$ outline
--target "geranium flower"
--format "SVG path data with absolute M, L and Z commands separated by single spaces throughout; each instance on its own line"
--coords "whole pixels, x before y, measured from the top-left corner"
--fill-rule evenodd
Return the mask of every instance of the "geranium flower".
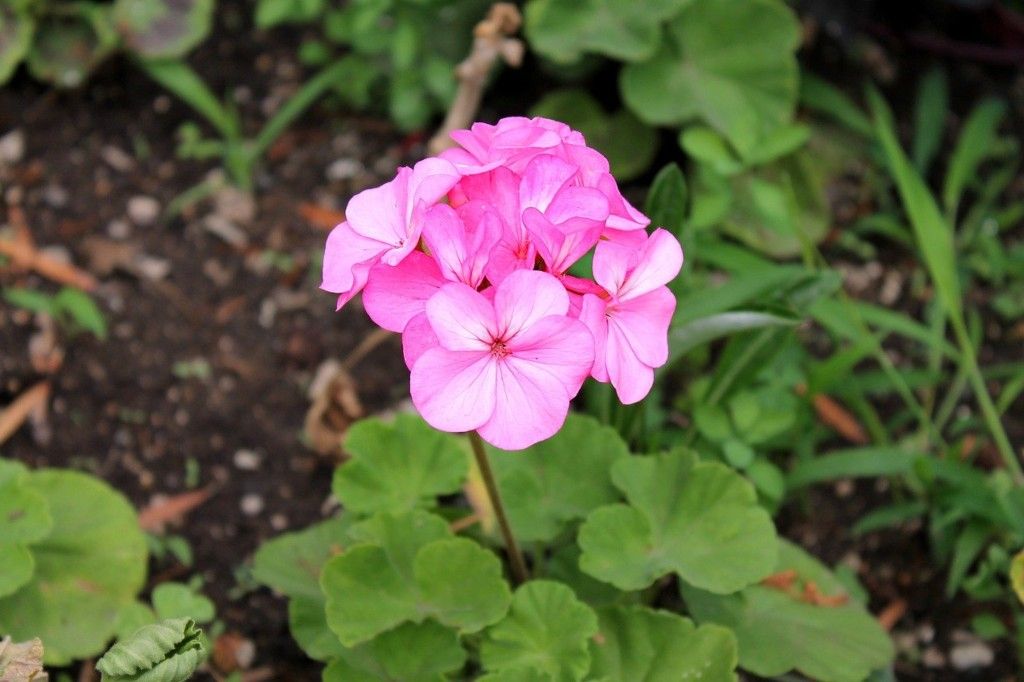
M 371 268 L 378 262 L 396 266 L 417 247 L 422 229 L 422 218 L 427 208 L 446 195 L 461 177 L 449 162 L 434 157 L 418 162 L 413 168 L 401 167 L 395 179 L 381 186 L 363 191 L 352 198 L 346 209 L 346 221 L 334 228 L 328 237 L 324 256 L 322 289 L 339 294 L 337 305 L 339 309 L 359 292 L 366 285 Z
M 593 262 L 593 277 L 603 290 L 602 294 L 584 293 L 579 318 L 591 330 L 595 345 L 595 360 L 591 375 L 599 381 L 612 383 L 621 402 L 628 404 L 637 402 L 647 395 L 653 385 L 654 369 L 664 364 L 668 356 L 667 332 L 676 306 L 675 297 L 665 285 L 678 274 L 683 262 L 682 250 L 677 240 L 666 230 L 656 229 L 641 248 L 635 249 L 613 242 L 603 241 L 597 245 Z
M 582 322 L 568 317 L 569 295 L 553 275 L 537 271 L 520 270 L 512 273 L 495 288 L 493 300 L 463 283 L 444 284 L 427 302 L 425 317 L 439 344 L 421 353 L 411 369 L 411 394 L 414 405 L 427 422 L 439 430 L 457 432 L 477 430 L 483 439 L 500 448 L 514 450 L 525 448 L 556 433 L 564 423 L 570 403 L 590 371 L 593 361 L 593 339 Z

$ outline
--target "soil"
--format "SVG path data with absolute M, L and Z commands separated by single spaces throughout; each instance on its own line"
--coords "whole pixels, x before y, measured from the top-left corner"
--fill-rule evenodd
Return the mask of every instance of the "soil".
M 86 269 L 97 254 L 127 247 L 164 263 L 165 277 L 138 276 L 122 271 L 101 274 L 96 296 L 109 322 L 110 338 L 62 334 L 65 359 L 55 376 L 47 429 L 23 429 L 4 445 L 3 454 L 35 466 L 72 466 L 101 475 L 141 508 L 158 498 L 209 485 L 214 495 L 171 531 L 186 537 L 194 550 L 194 566 L 228 631 L 240 633 L 256 645 L 255 669 L 269 665 L 274 680 L 319 680 L 319 665 L 306 659 L 289 636 L 284 601 L 246 582 L 244 564 L 261 542 L 289 529 L 302 528 L 326 515 L 333 460 L 314 453 L 301 439 L 310 382 L 323 361 L 345 358 L 374 328 L 356 304 L 336 314 L 331 296 L 318 290 L 318 260 L 327 232 L 302 216 L 303 203 L 338 211 L 355 191 L 385 181 L 397 166 L 423 156 L 421 141 L 401 135 L 382 118 L 339 113 L 323 106 L 310 112 L 276 144 L 258 174 L 257 217 L 243 224 L 245 244 L 231 244 L 205 227 L 207 215 L 217 212 L 208 201 L 167 222 L 136 224 L 127 216 L 132 197 L 150 197 L 163 207 L 205 178 L 213 163 L 176 158 L 174 144 L 177 127 L 195 117 L 124 59 L 109 60 L 83 90 L 55 93 L 21 76 L 0 91 L 0 135 L 15 128 L 25 134 L 26 152 L 0 181 L 5 191 L 0 206 L 20 205 L 38 246 L 63 248 L 72 262 Z M 909 609 L 896 625 L 897 637 L 918 638 L 914 648 L 950 651 L 955 631 L 965 629 L 972 613 L 967 601 L 947 602 L 942 594 L 944 575 L 933 566 L 924 529 L 917 525 L 855 538 L 847 530 L 862 513 L 886 500 L 883 480 L 820 490 L 786 508 L 779 521 L 781 531 L 829 562 L 855 566 L 876 613 L 903 600 Z M 263 110 L 297 87 L 303 72 L 293 60 L 299 37 L 288 31 L 252 32 L 243 16 L 249 3 L 222 1 L 217 32 L 191 60 L 216 93 L 230 91 L 251 133 L 264 118 Z M 30 364 L 28 346 L 37 326 L 31 315 L 0 303 L 0 404 L 6 404 L 43 377 Z M 393 406 L 407 396 L 407 376 L 396 341 L 386 341 L 350 369 L 361 399 L 369 412 Z M 900 680 L 966 680 L 965 674 L 901 660 L 896 669 Z M 976 679 L 1011 679 L 1016 660 L 1008 645 L 995 643 L 996 664 L 980 671 Z M 0 270 L 0 283 L 54 292 L 54 285 L 36 276 Z M 193 574 L 169 560 L 153 565 L 151 581 Z M 1012 360 L 1013 343 L 1000 348 L 1003 360 Z

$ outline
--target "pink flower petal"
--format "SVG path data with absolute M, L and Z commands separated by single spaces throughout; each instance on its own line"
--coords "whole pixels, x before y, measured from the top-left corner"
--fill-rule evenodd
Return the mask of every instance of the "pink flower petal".
M 377 187 L 364 190 L 352 197 L 346 208 L 346 217 L 353 231 L 364 237 L 378 241 L 390 248 L 401 248 L 408 236 L 408 219 L 411 209 L 408 199 L 408 186 L 413 172 L 411 168 L 403 167 L 398 169 L 396 177 L 389 182 Z
M 377 264 L 371 269 L 363 297 L 363 305 L 370 318 L 379 326 L 390 331 L 401 333 L 412 318 L 424 312 L 426 302 L 446 282 L 434 260 L 422 252 L 414 251 L 396 266 Z
M 497 332 L 494 308 L 486 298 L 467 285 L 460 283 L 448 283 L 439 289 L 426 303 L 426 314 L 442 348 L 454 351 L 489 351 Z
M 585 324 L 578 320 L 560 316 L 549 316 L 541 319 L 514 337 L 507 345 L 512 357 L 518 361 L 517 367 L 526 362 L 543 369 L 558 380 L 569 398 L 574 397 L 591 370 L 594 358 L 594 339 Z
M 653 384 L 654 370 L 642 363 L 638 358 L 619 327 L 609 323 L 605 355 L 608 376 L 622 404 L 632 404 L 638 402 L 648 394 Z
M 586 325 L 592 336 L 594 344 L 594 360 L 591 371 L 591 376 L 598 381 L 603 382 L 609 381 L 605 358 L 608 329 L 608 320 L 606 316 L 606 304 L 604 300 L 593 294 L 585 294 L 582 298 L 582 304 L 579 315 L 580 322 Z
M 639 261 L 632 270 L 625 285 L 617 292 L 618 297 L 623 300 L 643 295 L 665 285 L 678 275 L 683 263 L 683 252 L 677 239 L 670 232 L 659 228 L 650 235 Z
M 365 273 L 387 247 L 379 242 L 364 237 L 354 232 L 348 222 L 344 222 L 334 228 L 328 236 L 324 256 L 321 289 L 334 293 L 355 295 L 366 281 Z M 366 264 L 358 278 L 354 270 L 356 266 Z
M 603 223 L 583 218 L 572 218 L 558 225 L 553 224 L 545 215 L 533 208 L 527 208 L 523 215 L 523 221 L 527 228 L 539 254 L 550 272 L 560 275 L 566 272 L 572 264 L 578 260 L 596 244 L 603 228 Z
M 566 316 L 569 306 L 569 299 L 566 290 L 556 278 L 550 274 L 538 271 L 526 270 L 517 270 L 506 277 L 497 288 L 494 303 L 495 318 L 497 323 L 498 335 L 510 340 L 518 333 L 525 330 L 542 318 L 553 315 Z
M 576 174 L 578 169 L 572 164 L 553 155 L 544 154 L 536 157 L 531 161 L 524 172 L 519 188 L 519 200 L 521 211 L 531 207 L 537 209 L 543 213 L 553 201 L 556 195 L 566 187 Z
M 661 367 L 668 359 L 668 331 L 676 305 L 676 298 L 667 287 L 660 287 L 653 291 L 638 297 L 615 303 L 608 309 L 609 325 L 616 327 L 632 349 L 638 360 L 649 367 Z
M 425 213 L 423 237 L 430 251 L 440 268 L 442 274 L 448 281 L 460 281 L 475 288 L 482 282 L 490 253 L 501 236 L 501 223 L 496 213 L 488 205 L 478 201 L 470 201 L 460 207 L 458 212 L 443 204 L 434 205 Z
M 509 357 L 495 363 L 497 367 L 495 389 L 499 398 L 494 404 L 493 415 L 477 429 L 481 437 L 496 447 L 507 450 L 520 450 L 553 436 L 563 425 L 567 415 L 570 401 L 561 382 L 538 365 Z
M 452 432 L 462 432 L 478 429 L 491 418 L 495 409 L 497 362 L 489 351 L 453 351 L 438 347 L 428 350 L 419 357 L 412 369 L 410 380 L 410 389 L 412 400 L 418 411 L 430 425 L 440 430 Z
M 403 355 L 407 368 L 411 370 L 421 355 L 430 349 L 439 346 L 439 342 L 425 313 L 421 313 L 410 320 L 406 326 L 402 336 Z

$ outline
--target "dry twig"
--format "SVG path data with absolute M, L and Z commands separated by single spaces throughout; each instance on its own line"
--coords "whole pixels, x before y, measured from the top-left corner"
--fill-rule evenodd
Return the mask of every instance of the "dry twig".
M 435 155 L 453 145 L 449 136 L 452 131 L 468 127 L 475 117 L 479 108 L 486 82 L 492 68 L 499 58 L 510 66 L 517 67 L 521 64 L 525 48 L 521 40 L 510 37 L 520 29 L 522 18 L 516 6 L 511 3 L 499 2 L 492 6 L 487 17 L 474 27 L 474 42 L 469 56 L 456 67 L 455 72 L 459 83 L 458 90 L 442 126 L 428 144 L 428 153 Z
M 180 519 L 206 501 L 212 494 L 212 489 L 208 487 L 202 489 L 191 491 L 163 499 L 152 503 L 138 513 L 138 525 L 147 532 L 161 532 L 168 522 Z
M 50 394 L 50 382 L 45 380 L 39 382 L 21 394 L 5 409 L 0 414 L 0 445 L 14 434 L 31 414 L 37 410 L 44 409 Z

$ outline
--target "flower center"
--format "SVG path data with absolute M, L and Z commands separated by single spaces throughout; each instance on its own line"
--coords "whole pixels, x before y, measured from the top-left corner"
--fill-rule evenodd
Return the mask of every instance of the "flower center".
M 490 351 L 493 356 L 498 359 L 503 359 L 512 353 L 507 347 L 503 340 L 497 339 L 492 342 Z

